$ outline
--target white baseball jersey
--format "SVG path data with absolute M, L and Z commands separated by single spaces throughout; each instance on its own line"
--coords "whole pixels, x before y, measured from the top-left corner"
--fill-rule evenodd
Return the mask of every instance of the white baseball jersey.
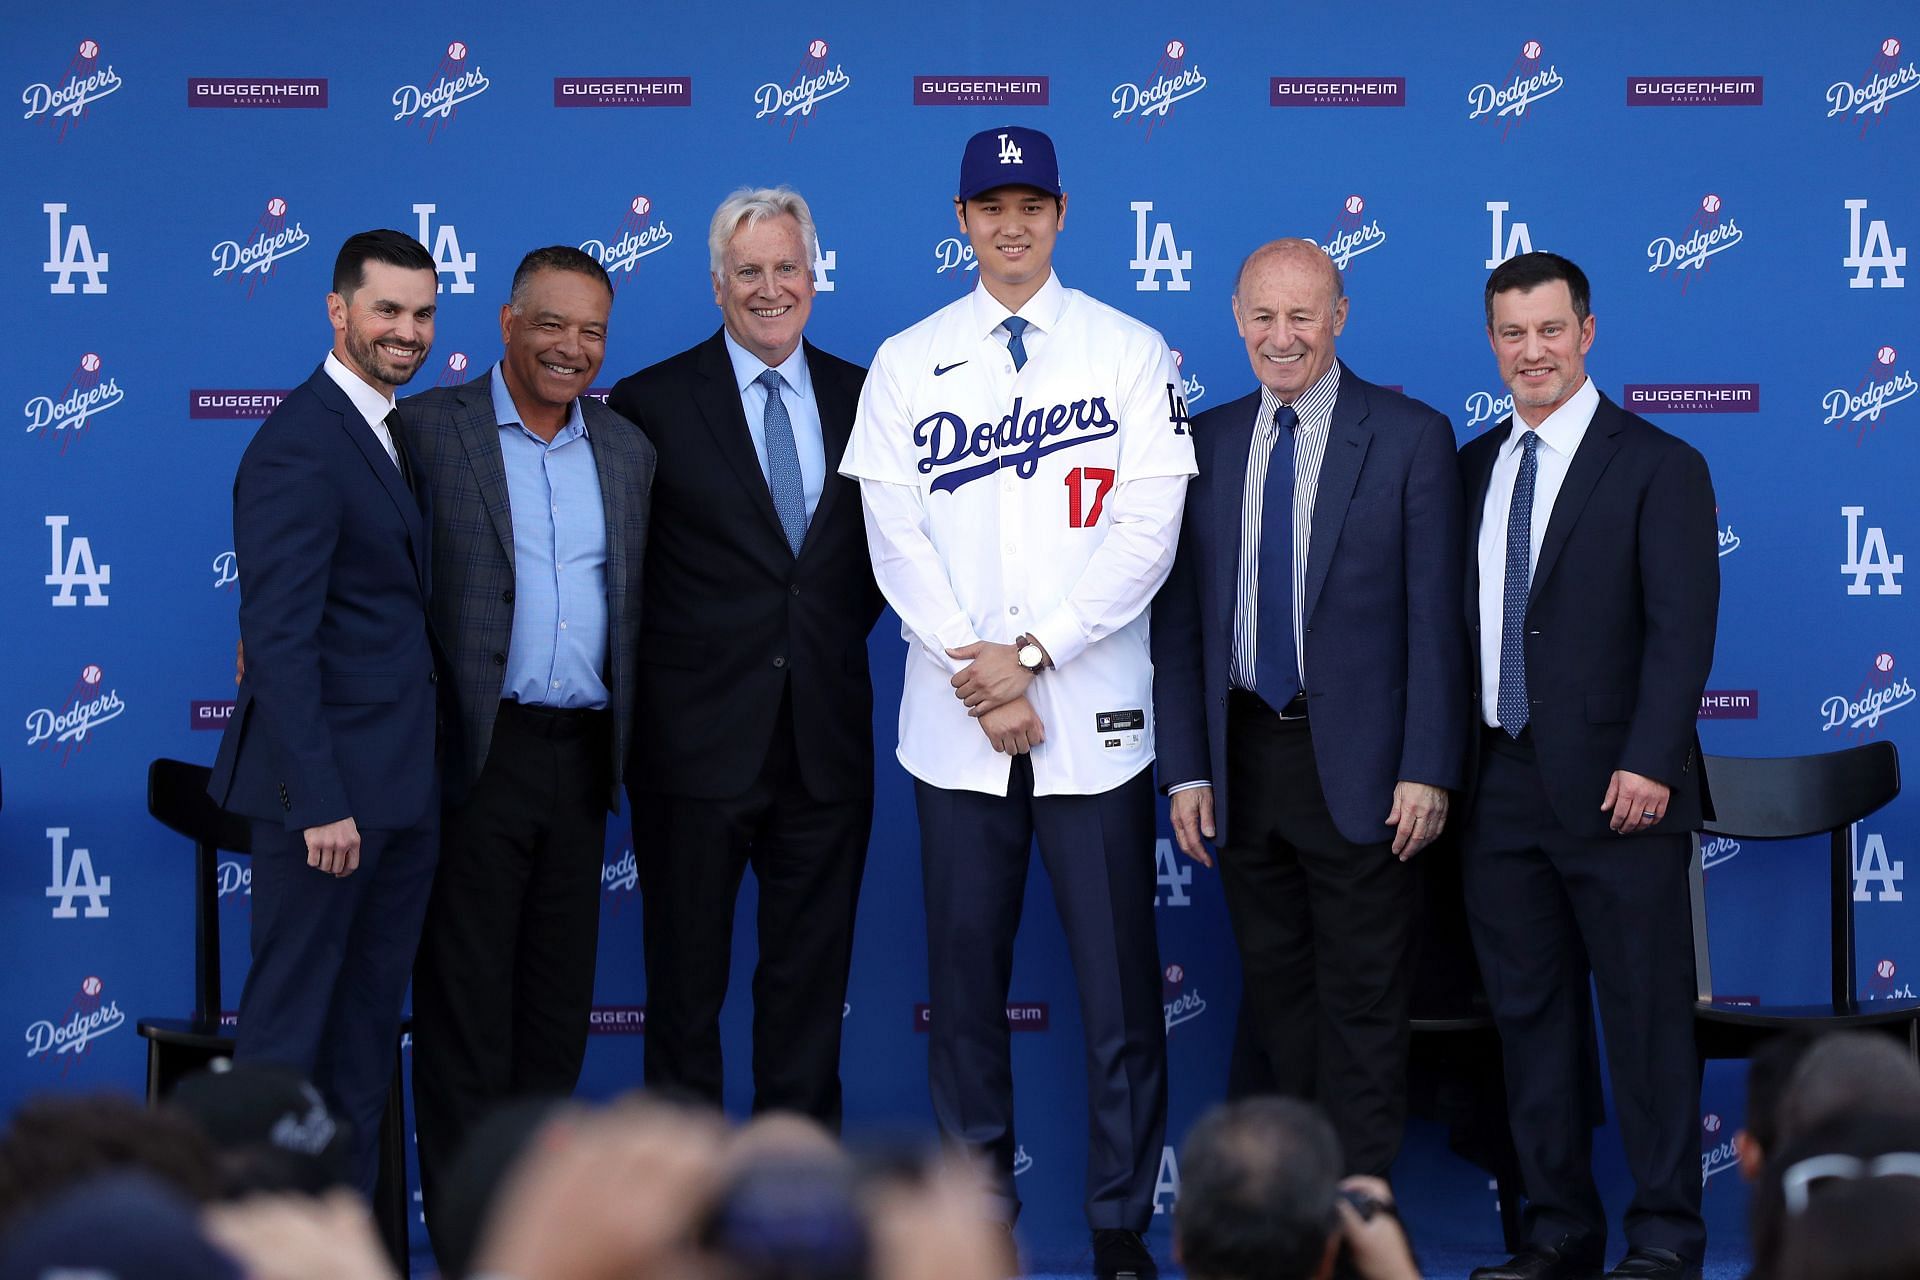
M 954 692 L 949 677 L 967 665 L 944 651 L 980 640 L 1004 643 L 1031 631 L 1055 663 L 1034 679 L 1026 695 L 1045 727 L 1045 742 L 1032 751 L 1035 794 L 1095 794 L 1125 782 L 1151 763 L 1154 756 L 1148 606 L 1172 564 L 1188 481 L 1196 469 L 1179 374 L 1159 333 L 1051 278 L 1023 308 L 1027 363 L 1016 373 L 1002 326 L 1011 313 L 982 287 L 882 344 L 866 381 L 841 473 L 860 482 L 876 579 L 903 622 L 908 648 L 897 757 L 912 775 L 935 786 L 1006 795 L 1012 757 L 997 752 Z

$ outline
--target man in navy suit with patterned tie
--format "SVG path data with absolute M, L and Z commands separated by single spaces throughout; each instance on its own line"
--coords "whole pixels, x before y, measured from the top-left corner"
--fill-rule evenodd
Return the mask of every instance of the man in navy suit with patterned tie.
M 1505 1264 L 1474 1270 L 1474 1280 L 1588 1280 L 1602 1265 L 1607 1222 L 1590 1167 L 1591 1131 L 1582 1089 L 1591 1031 L 1590 975 L 1597 995 L 1620 1129 L 1635 1190 L 1624 1220 L 1629 1251 L 1608 1277 L 1699 1277 L 1704 1244 L 1697 1134 L 1700 1074 L 1694 1043 L 1688 835 L 1711 813 L 1694 722 L 1711 664 L 1718 605 L 1717 518 L 1709 473 L 1699 452 L 1603 397 L 1583 369 L 1596 332 L 1587 278 L 1577 265 L 1553 253 L 1527 253 L 1496 267 L 1484 289 L 1489 341 L 1514 398 L 1514 416 L 1465 446 L 1459 460 L 1471 520 L 1465 591 L 1481 752 L 1461 863 L 1469 922 L 1503 1048 L 1510 1120 L 1528 1200 L 1522 1251 Z
M 1222 881 L 1242 960 L 1248 1028 L 1280 1092 L 1319 1100 L 1341 1140 L 1347 1172 L 1385 1176 L 1399 1147 L 1405 1111 L 1411 952 L 1417 883 L 1409 860 L 1440 833 L 1465 769 L 1467 716 L 1458 565 L 1463 520 L 1450 424 L 1432 408 L 1356 376 L 1334 356 L 1349 307 L 1336 266 L 1314 242 L 1287 238 L 1256 249 L 1238 274 L 1232 309 L 1261 390 L 1199 416 L 1192 429 L 1201 472 L 1191 486 L 1174 571 L 1155 603 L 1152 622 L 1160 785 L 1169 791 L 1176 840 L 1191 858 L 1212 865 L 1204 841 L 1218 836 Z
M 392 1070 L 402 1005 L 428 899 L 438 846 L 437 671 L 428 618 L 429 526 L 397 426 L 394 392 L 418 371 L 432 343 L 438 276 L 426 248 L 402 232 L 381 230 L 353 235 L 340 250 L 327 303 L 335 344 L 320 368 L 266 419 L 243 456 L 234 485 L 234 532 L 246 668 L 209 784 L 215 802 L 254 820 L 252 961 L 239 1009 L 236 1056 L 293 1066 L 327 1092 L 354 1126 L 355 1175 L 363 1191 L 374 1187 L 376 1138 Z

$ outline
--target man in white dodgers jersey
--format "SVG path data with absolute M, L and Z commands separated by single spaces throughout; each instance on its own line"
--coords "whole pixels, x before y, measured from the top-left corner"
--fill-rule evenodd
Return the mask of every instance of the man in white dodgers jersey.
M 977 289 L 882 344 L 866 384 L 841 472 L 860 481 L 874 572 L 909 641 L 897 756 L 916 781 L 928 921 L 931 1093 L 942 1133 L 986 1158 L 1008 1223 L 1019 1211 L 1011 1174 L 1015 1143 L 1006 1001 L 1030 845 L 1037 834 L 1076 972 L 1090 1064 L 1087 1211 L 1100 1277 L 1157 1275 L 1144 1241 L 1166 1121 L 1165 1043 L 1154 917 L 1154 756 L 1147 606 L 1169 571 L 1194 458 L 1179 374 L 1159 333 L 1058 282 L 1050 263 L 1066 204 L 1052 141 L 1040 131 L 1013 126 L 976 133 L 963 152 L 955 214 L 980 263 Z

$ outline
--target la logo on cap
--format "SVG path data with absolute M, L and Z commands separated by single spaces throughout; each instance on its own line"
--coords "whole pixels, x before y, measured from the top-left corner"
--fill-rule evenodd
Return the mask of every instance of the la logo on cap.
M 1000 142 L 999 163 L 1003 165 L 1022 163 L 1023 159 L 1020 149 L 1007 134 L 1001 132 L 998 136 Z

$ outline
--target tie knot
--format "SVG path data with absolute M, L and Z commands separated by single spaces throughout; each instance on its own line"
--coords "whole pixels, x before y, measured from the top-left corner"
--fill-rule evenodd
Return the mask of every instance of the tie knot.
M 1296 410 L 1290 405 L 1283 404 L 1277 407 L 1273 417 L 1273 427 L 1276 435 L 1281 432 L 1292 432 L 1298 425 L 1298 416 Z
M 1540 437 L 1537 431 L 1530 429 L 1523 433 L 1521 443 L 1526 455 L 1530 456 L 1534 455 L 1540 442 Z
M 1010 316 L 1002 323 L 1012 338 L 1019 339 L 1029 325 L 1030 321 L 1018 316 Z
M 383 420 L 385 426 L 391 431 L 397 433 L 401 426 L 401 419 L 396 406 L 387 413 Z
M 777 370 L 768 368 L 754 380 L 764 388 L 769 395 L 777 395 L 783 383 L 783 378 Z

